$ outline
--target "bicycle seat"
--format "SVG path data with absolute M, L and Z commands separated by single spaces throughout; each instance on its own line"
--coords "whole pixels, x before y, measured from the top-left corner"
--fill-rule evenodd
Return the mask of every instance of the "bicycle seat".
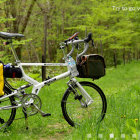
M 10 33 L 4 32 L 0 32 L 0 37 L 4 39 L 20 38 L 25 36 L 24 35 L 16 33 Z

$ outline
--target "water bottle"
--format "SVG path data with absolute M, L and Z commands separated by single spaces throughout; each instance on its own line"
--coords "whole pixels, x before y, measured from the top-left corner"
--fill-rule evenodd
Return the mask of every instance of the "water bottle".
M 78 73 L 75 61 L 71 56 L 69 56 L 68 63 L 68 68 L 70 72 L 71 70 L 71 76 L 74 77 L 78 75 L 80 73 Z
M 71 68 L 72 67 L 77 64 L 75 62 L 75 61 L 70 55 L 69 57 L 68 64 Z

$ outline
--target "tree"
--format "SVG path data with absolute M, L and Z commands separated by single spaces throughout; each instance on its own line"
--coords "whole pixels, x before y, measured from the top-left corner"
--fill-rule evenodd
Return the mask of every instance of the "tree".
M 27 3 L 27 1 L 21 0 L 6 0 L 8 1 L 4 2 L 4 9 L 6 18 L 8 18 L 12 17 L 12 19 L 14 19 L 12 24 L 11 24 L 7 22 L 5 22 L 5 27 L 8 27 L 8 30 L 9 32 L 20 33 L 24 34 L 25 31 L 31 15 L 34 5 L 36 1 L 37 0 L 32 0 L 32 1 Z M 17 54 L 19 58 L 20 60 L 21 58 L 21 49 L 22 48 L 18 47 L 16 49 Z M 26 11 L 28 12 L 25 12 Z

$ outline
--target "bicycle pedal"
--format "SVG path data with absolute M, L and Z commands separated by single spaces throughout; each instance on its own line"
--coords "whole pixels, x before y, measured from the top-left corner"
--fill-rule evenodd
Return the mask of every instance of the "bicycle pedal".
M 42 117 L 52 116 L 51 115 L 50 113 L 45 113 L 47 114 L 42 114 Z

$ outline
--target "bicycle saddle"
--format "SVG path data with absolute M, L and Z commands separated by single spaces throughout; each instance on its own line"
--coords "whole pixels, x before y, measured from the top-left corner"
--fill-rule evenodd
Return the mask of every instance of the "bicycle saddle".
M 0 32 L 0 37 L 4 39 L 20 38 L 25 36 L 24 35 L 16 33 L 10 33 L 4 32 Z

